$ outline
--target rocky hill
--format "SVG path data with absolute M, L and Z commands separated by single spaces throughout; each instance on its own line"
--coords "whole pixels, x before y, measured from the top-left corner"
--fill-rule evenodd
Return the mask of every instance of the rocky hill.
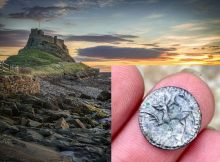
M 84 70 L 89 68 L 89 67 L 83 64 L 79 63 L 75 63 L 74 59 L 70 56 L 67 48 L 62 39 L 58 39 L 57 36 L 55 36 L 45 35 L 43 31 L 38 29 L 31 29 L 31 32 L 28 39 L 27 43 L 23 49 L 19 50 L 18 54 L 16 55 L 11 56 L 4 62 L 6 63 L 13 66 L 17 66 L 21 68 L 29 68 L 29 71 L 31 71 L 31 74 L 38 74 L 42 75 L 44 73 L 50 75 L 63 75 L 69 73 L 73 73 L 77 71 L 75 70 Z
M 23 50 L 30 49 L 37 49 L 54 55 L 57 57 L 61 58 L 63 61 L 74 62 L 74 60 L 69 54 L 69 52 L 66 45 L 64 44 L 64 40 L 56 38 L 58 37 L 56 36 L 45 35 L 43 31 L 36 28 L 37 29 L 31 29 L 31 34 L 30 32 L 29 38 L 25 47 L 23 49 L 18 52 L 22 54 Z

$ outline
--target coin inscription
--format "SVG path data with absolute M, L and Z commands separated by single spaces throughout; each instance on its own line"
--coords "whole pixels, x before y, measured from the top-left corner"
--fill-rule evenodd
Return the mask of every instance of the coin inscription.
M 200 129 L 201 123 L 201 114 L 199 106 L 197 102 L 193 96 L 187 91 L 181 88 L 170 86 L 166 87 L 163 87 L 154 91 L 147 96 L 144 100 L 140 107 L 139 123 L 143 134 L 149 142 L 153 145 L 163 149 L 167 149 L 172 150 L 180 148 L 186 145 L 194 139 L 198 133 Z

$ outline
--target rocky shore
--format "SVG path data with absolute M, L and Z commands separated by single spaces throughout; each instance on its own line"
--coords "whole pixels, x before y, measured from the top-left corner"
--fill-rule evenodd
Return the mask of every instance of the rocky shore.
M 40 93 L 35 95 L 21 94 L 23 93 L 10 94 L 0 93 L 0 161 L 9 162 L 82 162 L 104 162 L 110 161 L 110 147 L 111 139 L 110 132 L 111 110 L 110 75 L 109 73 L 92 74 L 91 75 L 85 74 L 83 72 L 73 75 L 67 75 L 56 77 L 48 77 L 38 78 L 40 82 Z

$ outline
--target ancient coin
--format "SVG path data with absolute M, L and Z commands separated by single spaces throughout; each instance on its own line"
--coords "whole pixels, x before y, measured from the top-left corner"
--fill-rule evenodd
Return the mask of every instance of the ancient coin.
M 201 123 L 201 114 L 199 106 L 195 98 L 187 91 L 183 89 L 178 87 L 169 86 L 167 87 L 163 87 L 156 90 L 150 93 L 144 100 L 140 107 L 139 123 L 142 133 L 151 144 L 160 148 L 165 149 L 172 150 L 180 148 L 186 145 L 192 141 L 197 135 L 200 129 Z

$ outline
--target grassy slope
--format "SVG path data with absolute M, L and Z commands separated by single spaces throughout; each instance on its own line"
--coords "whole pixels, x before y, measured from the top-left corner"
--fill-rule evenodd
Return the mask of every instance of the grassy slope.
M 32 74 L 36 76 L 40 76 L 55 75 L 63 75 L 64 73 L 67 74 L 73 74 L 79 71 L 84 70 L 88 68 L 86 65 L 79 63 L 60 62 L 59 63 L 40 66 L 33 67 L 32 70 Z
M 6 63 L 13 65 L 16 65 L 22 67 L 28 67 L 32 69 L 32 75 L 39 75 L 41 76 L 54 75 L 71 74 L 81 70 L 87 69 L 89 67 L 85 65 L 80 63 L 74 63 L 62 61 L 61 59 L 49 53 L 45 52 L 35 49 L 26 49 L 24 50 L 23 50 L 17 55 L 9 57 L 6 61 Z
M 13 56 L 9 57 L 6 61 L 6 63 L 10 64 L 15 65 L 26 67 L 32 67 L 46 65 L 53 63 L 57 63 L 62 61 L 61 59 L 53 55 L 46 52 L 41 51 L 36 49 L 24 49 L 26 50 L 21 50 L 23 51 L 18 53 L 20 54 Z

